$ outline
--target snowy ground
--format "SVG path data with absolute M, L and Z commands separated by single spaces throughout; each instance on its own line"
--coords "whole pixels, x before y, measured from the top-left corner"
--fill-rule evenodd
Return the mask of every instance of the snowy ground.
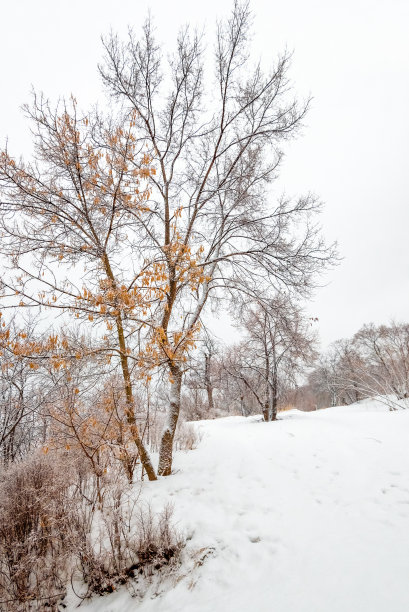
M 402 612 L 409 610 L 409 410 L 393 412 L 374 401 L 307 414 L 294 410 L 280 415 L 279 421 L 267 424 L 254 417 L 235 417 L 197 423 L 205 435 L 197 450 L 176 455 L 174 476 L 146 485 L 144 495 L 158 509 L 171 499 L 175 505 L 175 517 L 189 538 L 185 556 L 186 567 L 194 570 L 187 575 L 180 574 L 176 585 L 165 584 L 165 591 L 155 597 L 152 591 L 141 603 L 131 598 L 125 589 L 108 597 L 96 599 L 80 608 L 87 611 L 126 612 L 137 609 L 141 612 Z M 202 565 L 200 559 L 212 548 Z

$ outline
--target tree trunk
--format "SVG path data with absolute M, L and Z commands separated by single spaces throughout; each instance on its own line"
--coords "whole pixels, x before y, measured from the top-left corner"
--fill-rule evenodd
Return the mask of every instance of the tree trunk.
M 275 385 L 273 389 L 272 398 L 271 421 L 275 421 L 277 417 L 278 398 L 277 391 L 277 386 Z
M 130 429 L 131 434 L 138 451 L 141 463 L 150 481 L 157 479 L 155 471 L 151 462 L 149 454 L 140 435 L 139 429 L 137 425 L 134 410 L 134 404 L 129 370 L 126 356 L 121 353 L 121 362 L 124 378 L 127 404 L 126 407 L 126 416 Z
M 146 472 L 149 480 L 157 480 L 155 471 L 151 462 L 149 454 L 140 435 L 139 429 L 136 422 L 131 377 L 129 368 L 126 343 L 122 317 L 120 311 L 116 318 L 116 323 L 118 342 L 120 350 L 120 357 L 121 367 L 124 381 L 126 400 L 126 417 L 129 425 L 132 437 L 137 448 L 142 465 Z M 108 257 L 105 252 L 103 260 L 106 274 L 115 289 L 117 285 Z M 126 464 L 124 469 L 127 470 Z
M 263 417 L 265 422 L 267 422 L 270 420 L 269 417 L 269 403 L 270 402 L 266 401 L 263 410 Z
M 360 397 L 359 390 L 358 390 L 356 382 L 353 383 L 353 384 L 355 392 L 355 402 L 356 402 L 360 401 Z
M 208 406 L 209 412 L 213 411 L 214 407 L 213 398 L 213 390 L 210 377 L 210 355 L 206 354 L 205 355 L 205 382 L 208 400 Z
M 240 404 L 242 416 L 247 417 L 247 410 L 244 403 L 244 398 L 243 394 L 240 398 Z
M 132 389 L 127 357 L 122 352 L 120 358 L 125 385 L 126 401 L 126 416 L 130 429 L 131 434 L 138 451 L 141 463 L 150 481 L 157 479 L 155 471 L 151 462 L 149 454 L 140 435 L 139 429 L 136 422 Z
M 182 373 L 178 366 L 171 366 L 170 369 L 172 378 L 170 394 L 170 408 L 166 424 L 162 435 L 159 457 L 158 475 L 165 476 L 171 475 L 173 454 L 173 441 L 180 411 L 181 395 Z
M 275 421 L 277 417 L 278 396 L 277 387 L 278 387 L 277 382 L 277 375 L 275 371 L 272 376 L 272 380 L 269 386 L 268 394 L 269 404 L 269 421 Z

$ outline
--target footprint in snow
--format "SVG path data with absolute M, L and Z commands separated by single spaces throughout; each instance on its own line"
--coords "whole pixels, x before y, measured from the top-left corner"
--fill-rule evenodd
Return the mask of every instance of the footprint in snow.
M 258 536 L 249 536 L 249 541 L 252 543 L 259 543 L 261 540 L 262 539 Z

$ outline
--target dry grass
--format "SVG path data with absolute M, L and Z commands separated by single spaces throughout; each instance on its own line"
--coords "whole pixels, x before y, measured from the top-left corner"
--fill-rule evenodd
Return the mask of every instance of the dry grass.
M 163 569 L 177 565 L 184 542 L 172 526 L 172 510 L 168 506 L 161 514 L 154 513 L 149 506 L 142 504 L 135 488 L 129 485 L 121 467 L 111 468 L 96 484 L 96 476 L 72 453 L 51 452 L 46 455 L 37 453 L 4 472 L 0 482 L 0 610 L 11 612 L 38 612 L 43 610 L 56 611 L 66 594 L 68 583 L 73 583 L 80 598 L 111 592 L 129 580 L 148 580 L 155 574 L 159 575 Z

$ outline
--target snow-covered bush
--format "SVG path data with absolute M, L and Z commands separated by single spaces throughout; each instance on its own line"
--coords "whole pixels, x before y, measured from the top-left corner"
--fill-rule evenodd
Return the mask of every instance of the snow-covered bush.
M 175 439 L 175 450 L 180 450 L 184 451 L 196 449 L 202 438 L 202 434 L 200 430 L 191 423 L 185 421 L 181 421 L 178 426 L 176 430 Z

